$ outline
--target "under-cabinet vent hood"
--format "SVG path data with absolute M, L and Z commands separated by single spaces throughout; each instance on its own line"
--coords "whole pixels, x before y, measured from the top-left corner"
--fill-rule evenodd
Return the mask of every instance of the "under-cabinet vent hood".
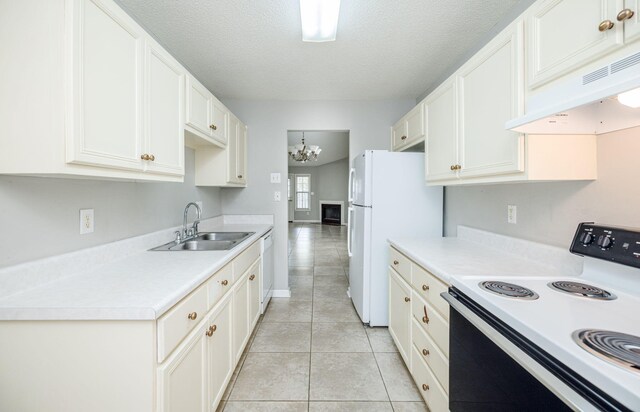
M 617 99 L 618 94 L 640 87 L 640 51 L 582 76 L 573 78 L 560 85 L 553 87 L 530 98 L 527 103 L 527 115 L 506 122 L 505 128 L 522 133 L 537 134 L 601 134 L 632 127 L 640 126 L 640 108 L 632 108 L 621 104 Z

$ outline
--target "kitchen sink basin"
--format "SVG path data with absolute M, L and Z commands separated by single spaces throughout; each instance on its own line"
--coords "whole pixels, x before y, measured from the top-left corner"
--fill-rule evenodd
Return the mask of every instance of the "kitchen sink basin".
M 255 233 L 256 232 L 205 232 L 200 234 L 196 237 L 179 243 L 174 241 L 152 249 L 150 251 L 223 251 L 230 250 Z

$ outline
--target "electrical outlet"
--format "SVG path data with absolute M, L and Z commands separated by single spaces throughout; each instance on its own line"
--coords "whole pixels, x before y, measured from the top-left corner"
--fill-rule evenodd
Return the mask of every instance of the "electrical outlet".
M 80 209 L 80 234 L 88 234 L 94 232 L 94 209 Z
M 281 174 L 279 173 L 271 173 L 270 178 L 270 182 L 273 183 L 281 183 Z
M 274 194 L 274 201 L 279 202 L 281 199 L 281 192 L 279 191 L 275 191 Z
M 517 206 L 515 205 L 508 205 L 507 210 L 507 219 L 508 223 L 512 224 L 516 224 L 517 222 Z

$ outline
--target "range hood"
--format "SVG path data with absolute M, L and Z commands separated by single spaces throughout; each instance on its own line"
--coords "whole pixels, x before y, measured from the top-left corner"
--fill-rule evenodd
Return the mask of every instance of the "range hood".
M 618 94 L 640 87 L 640 51 L 582 76 L 573 78 L 560 85 L 553 87 L 534 96 L 527 101 L 527 115 L 506 122 L 505 128 L 522 133 L 535 134 L 601 134 L 632 127 L 640 126 L 640 108 L 631 108 L 620 103 L 617 98 Z

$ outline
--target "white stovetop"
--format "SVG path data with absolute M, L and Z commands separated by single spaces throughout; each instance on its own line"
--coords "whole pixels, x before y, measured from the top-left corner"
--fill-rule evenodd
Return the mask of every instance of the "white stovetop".
M 268 224 L 225 224 L 219 219 L 201 224 L 200 231 L 247 231 L 256 233 L 230 251 L 208 251 L 178 252 L 148 251 L 147 249 L 169 242 L 164 233 L 159 237 L 155 235 L 155 243 L 142 245 L 144 248 L 120 258 L 113 256 L 108 261 L 90 265 L 83 253 L 93 257 L 123 249 L 117 243 L 80 253 L 78 268 L 66 261 L 63 270 L 53 275 L 45 273 L 49 260 L 54 268 L 62 257 L 54 257 L 16 267 L 0 270 L 0 278 L 7 289 L 18 283 L 23 282 L 22 278 L 34 277 L 34 272 L 44 280 L 30 279 L 31 285 L 22 285 L 11 294 L 0 297 L 0 320 L 117 320 L 121 319 L 136 320 L 151 320 L 156 319 L 269 230 L 273 227 Z

